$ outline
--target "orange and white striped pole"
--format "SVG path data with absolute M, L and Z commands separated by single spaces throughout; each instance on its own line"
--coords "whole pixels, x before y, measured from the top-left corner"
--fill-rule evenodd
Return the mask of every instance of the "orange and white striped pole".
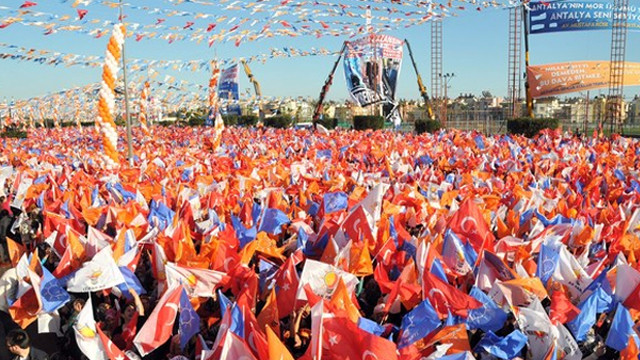
M 209 121 L 214 121 L 214 129 L 213 150 L 215 151 L 219 146 L 221 141 L 222 135 L 224 128 L 224 123 L 219 111 L 218 97 L 217 92 L 218 83 L 220 74 L 220 70 L 217 66 L 217 62 L 213 61 L 211 62 L 212 74 L 209 84 Z
M 150 136 L 150 133 L 147 122 L 147 103 L 149 88 L 150 87 L 149 82 L 145 82 L 144 86 L 141 93 L 141 97 L 139 105 L 139 117 L 140 125 L 142 129 L 146 136 Z
M 98 117 L 99 127 L 102 134 L 102 140 L 105 158 L 106 162 L 112 167 L 118 166 L 119 162 L 119 156 L 117 150 L 117 145 L 118 137 L 115 123 L 113 117 L 115 106 L 115 88 L 121 55 L 122 46 L 124 42 L 125 32 L 125 28 L 123 24 L 116 24 L 108 44 L 103 69 L 101 87 L 99 92 L 98 109 Z

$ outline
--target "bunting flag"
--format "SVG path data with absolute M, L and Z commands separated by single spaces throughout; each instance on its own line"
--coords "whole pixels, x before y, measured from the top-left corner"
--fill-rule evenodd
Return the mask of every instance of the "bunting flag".
M 96 124 L 100 124 L 100 128 L 102 135 L 103 148 L 105 156 L 105 160 L 110 166 L 115 168 L 119 163 L 119 159 L 117 147 L 118 137 L 114 120 L 115 102 L 115 91 L 122 48 L 125 37 L 125 27 L 121 24 L 116 24 L 113 29 L 113 33 L 108 43 L 103 70 L 101 86 L 99 94 L 98 113 Z
M 141 94 L 139 104 L 139 120 L 141 128 L 146 136 L 150 136 L 149 128 L 147 122 L 147 102 L 149 95 L 149 90 L 150 86 L 149 82 L 145 82 Z

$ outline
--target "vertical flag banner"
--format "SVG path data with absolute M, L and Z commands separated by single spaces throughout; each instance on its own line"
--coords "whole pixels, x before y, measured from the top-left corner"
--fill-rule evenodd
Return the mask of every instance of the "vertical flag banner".
M 145 134 L 145 135 L 149 136 L 150 135 L 147 123 L 147 102 L 149 91 L 150 83 L 146 81 L 142 90 L 141 95 L 139 106 L 139 119 L 141 128 Z
M 116 24 L 108 44 L 106 52 L 98 104 L 98 121 L 102 135 L 105 158 L 108 164 L 113 167 L 117 166 L 119 159 L 117 149 L 117 139 L 118 137 L 113 116 L 115 108 L 115 88 L 117 80 L 117 75 L 125 33 L 125 28 L 123 24 Z
M 220 78 L 220 83 L 218 87 L 218 97 L 221 99 L 226 101 L 227 105 L 225 110 L 227 114 L 233 114 L 240 115 L 241 111 L 240 106 L 236 103 L 239 99 L 239 84 L 238 86 L 239 74 L 238 65 L 236 63 L 222 71 Z
M 206 126 L 212 126 L 217 113 L 218 113 L 218 98 L 217 93 L 218 83 L 220 75 L 220 70 L 217 65 L 217 61 L 211 61 L 210 65 L 212 73 L 209 83 L 209 114 L 206 121 Z
M 402 62 L 403 50 L 403 41 L 397 38 L 386 35 L 375 34 L 347 43 L 345 49 L 344 71 L 348 90 L 353 100 L 360 106 L 366 106 L 382 102 L 391 104 L 395 104 L 395 93 Z

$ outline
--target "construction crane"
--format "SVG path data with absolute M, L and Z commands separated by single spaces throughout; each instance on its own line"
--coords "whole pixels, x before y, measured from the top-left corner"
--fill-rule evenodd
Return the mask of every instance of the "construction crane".
M 244 70 L 250 82 L 253 84 L 256 97 L 257 97 L 260 117 L 262 118 L 263 114 L 261 101 L 262 97 L 261 88 L 259 82 L 256 80 L 247 63 L 245 60 L 241 60 Z
M 331 71 L 322 88 L 316 108 L 312 119 L 314 128 L 315 128 L 316 124 L 320 117 L 323 111 L 323 103 L 327 93 L 329 89 L 332 84 L 334 74 L 340 61 L 341 60 L 346 47 L 346 43 L 344 43 L 342 48 L 337 59 L 334 64 Z
M 431 104 L 426 88 L 423 83 L 416 64 L 409 42 L 405 38 L 404 42 L 405 41 L 412 63 L 414 69 L 416 74 L 417 80 L 418 85 L 420 93 L 425 102 L 425 106 L 427 111 L 427 114 L 430 120 L 435 120 L 435 116 L 431 106 Z

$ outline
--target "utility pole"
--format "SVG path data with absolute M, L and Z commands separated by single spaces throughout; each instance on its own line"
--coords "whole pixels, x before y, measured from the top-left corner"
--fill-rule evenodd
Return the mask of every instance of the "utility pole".
M 122 59 L 123 75 L 124 91 L 125 103 L 126 125 L 127 144 L 129 165 L 133 167 L 133 157 L 132 138 L 131 125 L 129 103 L 127 77 L 125 50 L 125 41 L 123 41 L 122 48 Z M 121 23 L 124 20 L 122 6 L 122 0 L 119 0 L 119 18 Z M 123 34 L 126 40 L 126 34 L 127 33 Z

